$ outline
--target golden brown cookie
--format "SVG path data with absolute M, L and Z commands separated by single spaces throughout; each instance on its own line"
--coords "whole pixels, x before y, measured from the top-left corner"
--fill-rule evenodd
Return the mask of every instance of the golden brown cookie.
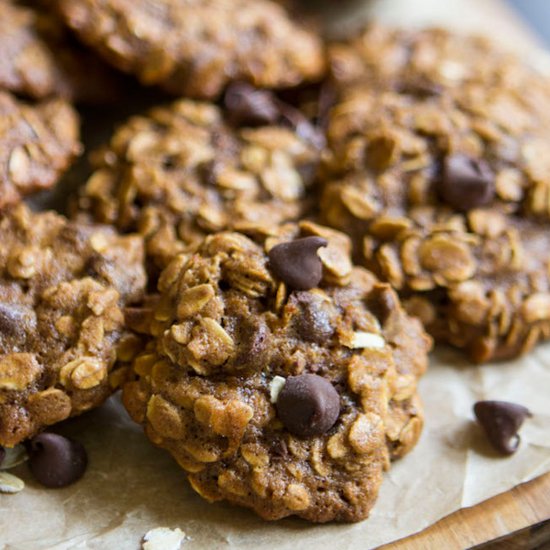
M 96 406 L 103 402 L 121 382 L 124 370 L 114 370 L 115 360 L 130 361 L 138 343 L 135 338 L 124 327 L 123 306 L 141 298 L 145 284 L 142 240 L 136 236 L 118 236 L 112 228 L 71 223 L 53 212 L 33 213 L 23 204 L 0 214 L 0 391 L 0 446 L 11 447 L 48 426 Z
M 36 99 L 42 99 L 53 96 L 61 97 L 71 101 L 89 103 L 103 103 L 117 98 L 121 90 L 121 80 L 110 67 L 102 62 L 99 58 L 79 44 L 70 34 L 54 11 L 53 0 L 33 0 L 28 2 L 13 0 L 0 0 L 0 87 L 16 94 Z
M 153 2 L 146 0 L 57 0 L 67 24 L 87 43 L 98 51 L 109 61 L 122 70 L 137 75 L 144 84 L 158 84 L 175 94 L 202 99 L 217 97 L 231 81 L 244 80 L 260 87 L 275 88 L 291 87 L 322 76 L 325 62 L 320 38 L 291 20 L 283 8 L 268 0 L 164 0 Z
M 115 224 L 122 231 L 138 231 L 146 238 L 148 259 L 161 269 L 179 252 L 191 248 L 207 234 L 231 228 L 262 231 L 286 221 L 302 218 L 309 208 L 306 193 L 311 187 L 320 155 L 314 129 L 302 116 L 293 127 L 287 120 L 281 123 L 279 110 L 256 108 L 253 118 L 249 106 L 246 111 L 247 125 L 239 125 L 246 112 L 235 106 L 229 111 L 208 103 L 180 100 L 168 106 L 155 108 L 146 116 L 135 116 L 115 132 L 109 145 L 95 154 L 92 160 L 95 171 L 82 191 L 78 204 L 79 210 L 90 213 L 97 221 Z
M 191 486 L 209 502 L 224 499 L 253 509 L 265 519 L 277 519 L 293 514 L 315 522 L 360 520 L 366 517 L 375 500 L 384 471 L 391 461 L 414 447 L 424 422 L 415 385 L 425 369 L 430 341 L 417 321 L 407 316 L 392 289 L 365 270 L 351 266 L 349 240 L 344 234 L 307 222 L 282 226 L 277 232 L 250 239 L 241 233 L 223 232 L 206 237 L 195 253 L 178 255 L 164 271 L 159 282 L 160 296 L 149 331 L 153 341 L 133 363 L 137 380 L 124 385 L 123 400 L 132 417 L 143 426 L 152 442 L 169 451 L 187 473 Z
M 406 31 L 372 27 L 347 43 L 334 44 L 330 51 L 332 75 L 341 95 L 331 114 L 327 136 L 331 153 L 321 207 L 323 221 L 352 235 L 356 259 L 370 267 L 399 291 L 408 310 L 419 316 L 436 339 L 466 349 L 475 361 L 514 357 L 550 335 L 550 260 L 548 255 L 550 219 L 550 82 L 524 63 L 492 46 L 485 38 L 456 36 L 444 30 Z
M 50 100 L 31 105 L 20 101 L 10 94 L 0 90 L 0 209 L 17 202 L 23 197 L 39 190 L 49 188 L 56 183 L 59 176 L 70 164 L 76 155 L 80 152 L 78 115 L 64 100 Z

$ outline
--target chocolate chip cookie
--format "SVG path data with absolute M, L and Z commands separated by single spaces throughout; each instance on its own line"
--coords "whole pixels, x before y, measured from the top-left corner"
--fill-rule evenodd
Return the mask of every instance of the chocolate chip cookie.
M 81 46 L 69 33 L 62 23 L 60 18 L 55 16 L 50 0 L 24 2 L 11 0 L 0 0 L 0 88 L 34 99 L 42 99 L 52 96 L 62 97 L 72 101 L 91 103 L 101 103 L 115 98 L 121 89 L 121 80 L 109 66 L 105 64 L 95 55 Z
M 260 87 L 275 88 L 292 87 L 305 81 L 320 78 L 324 70 L 324 56 L 320 38 L 291 20 L 283 7 L 268 0 L 164 0 L 153 2 L 146 0 L 58 0 L 62 14 L 70 27 L 87 43 L 96 49 L 109 61 L 122 70 L 137 75 L 143 84 L 158 84 L 175 94 L 202 99 L 218 97 L 230 81 L 245 80 Z
M 538 340 L 550 337 L 550 222 L 550 82 L 510 54 L 501 52 L 483 38 L 457 36 L 443 30 L 403 31 L 372 27 L 350 42 L 331 46 L 332 75 L 342 94 L 332 112 L 327 136 L 331 150 L 321 208 L 324 222 L 345 231 L 353 237 L 356 258 L 398 289 L 407 309 L 419 316 L 436 339 L 463 348 L 478 362 L 513 357 L 529 350 Z
M 39 190 L 51 187 L 80 151 L 78 114 L 64 100 L 50 100 L 32 105 L 19 101 L 9 93 L 0 91 L 0 209 L 17 202 L 23 197 Z
M 311 186 L 320 154 L 319 144 L 315 142 L 317 135 L 310 124 L 294 110 L 290 113 L 259 96 L 230 88 L 227 99 L 231 106 L 224 110 L 212 104 L 181 100 L 171 105 L 153 109 L 148 116 L 134 116 L 114 134 L 109 145 L 95 154 L 92 161 L 96 170 L 85 186 L 78 202 L 78 210 L 90 213 L 98 221 L 114 224 L 123 231 L 138 231 L 146 238 L 148 258 L 159 268 L 164 268 L 174 255 L 193 246 L 207 234 L 230 228 L 245 228 L 261 231 L 285 221 L 300 218 L 307 211 L 306 190 Z
M 136 337 L 126 332 L 122 308 L 125 304 L 140 299 L 145 283 L 142 239 L 137 236 L 118 236 L 112 228 L 72 223 L 52 212 L 33 213 L 23 204 L 0 214 L 0 391 L 0 446 L 10 447 L 35 434 L 45 427 L 97 406 L 113 392 L 123 377 L 124 369 L 114 369 L 115 360 L 130 361 L 138 345 Z
M 273 520 L 293 514 L 316 522 L 361 520 L 368 515 L 389 462 L 414 447 L 424 420 L 416 391 L 417 379 L 425 371 L 430 342 L 418 321 L 407 316 L 390 286 L 379 282 L 371 272 L 351 266 L 349 240 L 345 235 L 310 222 L 280 226 L 277 232 L 249 238 L 240 232 L 222 232 L 206 237 L 195 253 L 178 255 L 159 278 L 160 298 L 149 330 L 153 339 L 146 351 L 133 362 L 137 380 L 126 383 L 122 398 L 133 419 L 142 424 L 151 441 L 170 452 L 187 473 L 191 486 L 208 501 L 226 500 L 254 509 L 261 517 Z

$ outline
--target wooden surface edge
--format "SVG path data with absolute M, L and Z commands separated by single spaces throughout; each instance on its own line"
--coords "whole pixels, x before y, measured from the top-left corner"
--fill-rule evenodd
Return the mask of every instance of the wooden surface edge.
M 485 543 L 524 529 L 550 519 L 550 472 L 529 482 L 516 486 L 511 490 L 469 508 L 465 508 L 445 517 L 420 533 L 380 547 L 380 550 L 461 550 Z M 527 548 L 527 546 L 519 546 L 516 548 Z

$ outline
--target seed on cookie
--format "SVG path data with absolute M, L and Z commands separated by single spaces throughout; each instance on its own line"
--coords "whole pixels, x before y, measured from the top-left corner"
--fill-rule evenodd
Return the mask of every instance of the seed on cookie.
M 285 384 L 286 380 L 285 378 L 277 375 L 272 380 L 269 387 L 270 389 L 270 399 L 271 403 L 276 403 L 279 395 Z
M 362 348 L 379 349 L 383 348 L 386 344 L 384 338 L 378 334 L 374 333 L 366 332 L 362 331 L 358 331 L 353 334 L 351 342 L 351 348 Z

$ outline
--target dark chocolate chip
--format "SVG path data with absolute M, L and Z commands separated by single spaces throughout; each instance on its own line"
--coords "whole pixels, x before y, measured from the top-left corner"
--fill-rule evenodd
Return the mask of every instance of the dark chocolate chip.
M 270 267 L 274 274 L 287 284 L 290 288 L 298 290 L 308 290 L 317 286 L 320 282 L 322 278 L 322 263 L 316 251 L 321 247 L 329 245 L 326 239 L 316 236 L 310 236 L 279 244 L 273 247 L 269 252 Z
M 415 78 L 404 82 L 397 86 L 397 91 L 403 94 L 408 94 L 423 97 L 432 97 L 441 95 L 443 91 L 443 87 L 437 83 L 425 78 Z
M 287 443 L 284 439 L 278 439 L 273 442 L 271 452 L 272 450 L 272 460 L 286 460 L 289 454 Z
M 5 458 L 6 454 L 6 452 L 4 448 L 0 446 L 0 469 L 2 466 L 2 464 Z
M 302 139 L 318 149 L 323 149 L 326 145 L 326 139 L 322 130 L 310 122 L 310 120 L 299 110 L 279 100 L 278 105 L 280 115 L 279 119 L 281 123 L 289 127 Z
M 338 418 L 340 410 L 340 401 L 338 393 L 332 384 L 323 377 L 313 374 L 305 374 L 288 378 L 278 396 L 276 405 L 278 416 L 289 432 L 300 437 L 307 437 L 325 434 L 333 426 Z
M 520 441 L 520 437 L 517 432 L 527 417 L 533 416 L 528 409 L 521 405 L 509 402 L 501 401 L 481 401 L 474 404 L 474 412 L 477 419 L 483 428 L 491 444 L 501 453 L 507 455 L 513 454 L 518 448 Z
M 271 92 L 257 89 L 249 84 L 241 82 L 237 82 L 230 85 L 227 89 L 224 96 L 224 104 L 227 110 L 230 121 L 234 124 L 240 126 L 240 125 L 255 126 L 273 124 L 279 119 L 279 109 L 275 98 Z
M 249 370 L 261 369 L 264 365 L 269 363 L 269 356 L 270 350 L 269 341 L 271 334 L 267 324 L 261 318 L 251 317 L 244 317 L 239 319 L 237 326 L 236 336 L 238 353 L 235 359 L 235 365 L 238 369 Z
M 488 164 L 484 160 L 472 158 L 463 154 L 456 154 L 448 156 L 444 161 L 440 190 L 441 197 L 447 204 L 460 211 L 466 211 L 478 207 L 486 205 L 491 202 L 495 194 L 494 174 Z
M 54 488 L 64 487 L 75 482 L 83 476 L 87 466 L 87 457 L 85 449 L 80 443 L 56 434 L 48 433 L 43 433 L 34 437 L 29 443 L 29 465 L 32 473 L 38 482 L 47 487 Z
M 367 304 L 369 308 L 383 326 L 388 320 L 393 312 L 397 310 L 398 306 L 396 295 L 394 293 L 389 287 L 380 285 L 373 290 L 369 295 L 367 299 Z
M 292 293 L 290 300 L 291 304 L 296 306 L 296 313 L 295 326 L 300 337 L 309 342 L 323 343 L 330 339 L 334 332 L 334 320 L 336 313 L 333 306 L 327 300 L 315 293 L 302 291 Z

